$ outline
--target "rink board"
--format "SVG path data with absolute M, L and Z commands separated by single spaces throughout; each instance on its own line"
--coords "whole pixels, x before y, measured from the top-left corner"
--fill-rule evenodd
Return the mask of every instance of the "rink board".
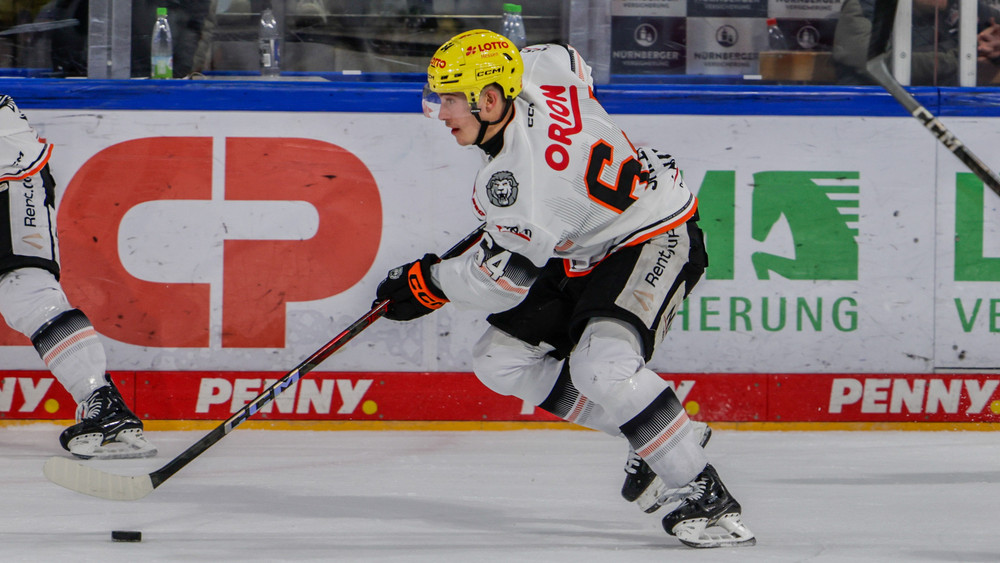
M 717 422 L 783 423 L 798 422 L 833 423 L 853 422 L 1000 423 L 1000 375 L 973 374 L 929 375 L 905 374 L 771 374 L 701 373 L 663 375 L 693 419 Z M 557 418 L 514 398 L 497 395 L 482 385 L 471 373 L 436 372 L 432 373 L 322 372 L 305 376 L 252 418 L 258 421 L 341 421 L 364 422 L 417 421 L 516 422 L 555 422 Z M 114 378 L 125 399 L 142 420 L 222 421 L 251 401 L 285 373 L 259 372 L 114 372 Z M 74 402 L 46 371 L 0 372 L 0 420 L 60 420 L 73 418 Z
M 481 156 L 456 146 L 446 129 L 419 115 L 419 84 L 220 83 L 11 80 L 4 84 L 45 137 L 52 141 L 64 286 L 73 304 L 86 312 L 103 338 L 112 372 L 128 379 L 143 416 L 151 420 L 219 420 L 369 310 L 375 287 L 389 269 L 430 251 L 442 252 L 475 226 L 468 193 Z M 598 93 L 636 144 L 656 146 L 674 154 L 698 202 L 711 262 L 704 278 L 683 307 L 649 367 L 675 382 L 687 409 L 696 418 L 737 421 L 993 421 L 998 413 L 995 372 L 1000 360 L 1000 201 L 886 94 L 877 88 L 841 88 L 632 85 L 599 87 Z M 471 349 L 486 327 L 482 313 L 450 306 L 413 323 L 377 322 L 320 367 L 296 393 L 260 416 L 341 420 L 549 420 L 512 399 L 492 396 L 471 375 Z M 71 419 L 68 398 L 44 384 L 44 367 L 25 338 L 0 325 L 0 417 Z M 995 92 L 923 88 L 913 92 L 991 167 L 1000 165 L 987 150 L 1000 144 Z

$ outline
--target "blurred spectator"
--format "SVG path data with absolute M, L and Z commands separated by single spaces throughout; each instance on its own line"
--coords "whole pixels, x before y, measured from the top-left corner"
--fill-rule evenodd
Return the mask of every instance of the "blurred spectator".
M 977 42 L 977 49 L 980 61 L 991 61 L 995 63 L 1000 63 L 1000 32 L 1000 26 L 994 17 L 990 17 L 990 25 L 978 33 Z
M 959 12 L 957 0 L 914 0 L 912 22 L 911 85 L 958 85 L 958 62 L 959 58 L 958 35 Z M 835 32 L 832 54 L 839 84 L 873 84 L 864 70 L 865 66 L 875 0 L 844 0 Z M 993 23 L 1000 13 L 995 7 L 979 2 L 980 33 L 978 39 L 981 59 L 984 51 L 1000 54 L 1000 27 Z
M 55 21 L 74 19 L 78 21 L 77 25 L 50 30 L 51 50 L 51 68 L 55 76 L 87 76 L 87 54 L 88 16 L 89 0 L 55 0 L 42 7 L 36 18 L 36 22 Z
M 132 2 L 131 15 L 132 34 L 131 41 L 131 77 L 148 77 L 150 73 L 150 51 L 151 33 L 157 7 L 167 7 L 174 45 L 174 77 L 183 77 L 191 73 L 195 50 L 202 32 L 202 25 L 207 15 L 210 0 L 142 0 Z M 51 34 L 51 62 L 54 76 L 87 76 L 89 17 L 89 0 L 54 0 L 42 7 L 36 18 L 37 22 L 77 19 L 79 23 L 75 26 L 63 27 L 47 32 Z

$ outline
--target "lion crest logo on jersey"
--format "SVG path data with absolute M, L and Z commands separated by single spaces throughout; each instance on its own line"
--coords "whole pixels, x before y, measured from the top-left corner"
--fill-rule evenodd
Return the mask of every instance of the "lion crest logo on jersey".
M 488 197 L 491 203 L 498 207 L 507 207 L 514 204 L 517 198 L 518 192 L 518 183 L 512 173 L 508 171 L 501 171 L 493 174 L 487 184 L 486 189 Z

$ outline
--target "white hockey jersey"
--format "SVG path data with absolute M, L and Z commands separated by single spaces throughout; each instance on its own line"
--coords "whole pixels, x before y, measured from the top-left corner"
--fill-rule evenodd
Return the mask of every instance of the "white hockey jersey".
M 36 132 L 29 124 L 26 118 L 9 96 L 0 96 L 0 192 L 7 189 L 6 181 L 22 179 L 39 172 L 47 163 L 52 151 L 52 146 L 39 138 Z
M 593 96 L 590 68 L 572 48 L 558 45 L 538 45 L 521 49 L 525 69 L 521 94 L 515 99 L 514 116 L 503 132 L 503 146 L 495 158 L 489 159 L 477 175 L 472 200 L 476 217 L 485 222 L 487 239 L 483 247 L 437 265 L 431 272 L 450 301 L 498 312 L 516 305 L 526 294 L 531 280 L 510 266 L 517 263 L 503 251 L 521 256 L 538 268 L 554 257 L 564 259 L 567 275 L 584 275 L 618 248 L 639 243 L 681 225 L 695 213 L 696 199 L 685 186 L 671 158 L 651 149 L 635 148 Z

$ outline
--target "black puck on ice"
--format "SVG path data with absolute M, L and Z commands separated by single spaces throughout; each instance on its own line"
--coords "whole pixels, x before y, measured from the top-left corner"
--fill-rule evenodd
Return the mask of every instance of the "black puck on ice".
M 141 531 L 112 531 L 111 537 L 114 542 L 141 542 Z

